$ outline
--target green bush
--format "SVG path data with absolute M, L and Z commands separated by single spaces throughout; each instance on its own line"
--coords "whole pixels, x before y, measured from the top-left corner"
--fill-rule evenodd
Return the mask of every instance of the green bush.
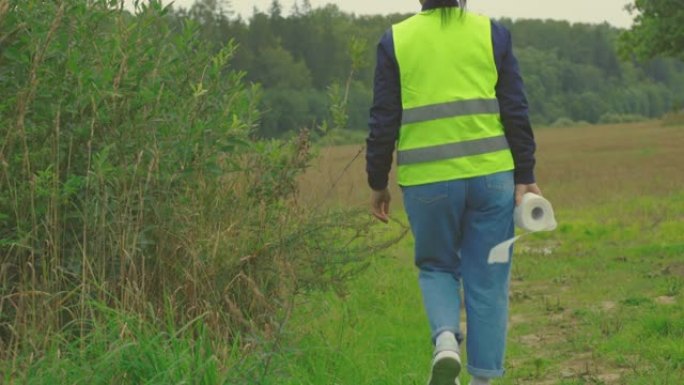
M 565 117 L 561 117 L 552 123 L 549 127 L 555 128 L 576 127 L 588 126 L 592 124 L 590 123 L 582 120 L 578 121 L 573 121 L 572 119 Z
M 0 136 L 4 139 L 0 148 L 0 298 L 0 356 L 45 349 L 52 335 L 85 337 L 101 313 L 92 303 L 104 304 L 120 312 L 139 314 L 149 321 L 170 320 L 180 326 L 199 318 L 216 337 L 230 342 L 240 332 L 261 332 L 271 336 L 298 292 L 338 284 L 355 272 L 368 249 L 362 241 L 369 219 L 349 212 L 332 213 L 296 203 L 296 179 L 311 159 L 307 131 L 288 141 L 254 141 L 251 134 L 258 121 L 259 89 L 244 86 L 243 74 L 228 68 L 235 47 L 231 43 L 216 53 L 198 38 L 199 25 L 188 20 L 180 29 L 173 29 L 167 9 L 156 0 L 140 7 L 135 15 L 118 9 L 118 0 L 66 0 L 58 3 L 39 0 L 0 0 Z
M 571 127 L 576 125 L 576 122 L 569 118 L 565 117 L 560 117 L 562 118 L 559 118 L 550 125 L 550 127 L 557 128 Z
M 649 119 L 641 115 L 633 114 L 623 114 L 611 113 L 607 113 L 602 115 L 598 122 L 601 124 L 617 124 L 632 123 L 641 122 Z

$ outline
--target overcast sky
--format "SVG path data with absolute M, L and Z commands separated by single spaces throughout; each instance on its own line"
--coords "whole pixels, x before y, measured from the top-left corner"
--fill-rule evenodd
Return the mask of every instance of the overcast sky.
M 623 27 L 628 27 L 631 23 L 632 18 L 624 8 L 631 0 L 496 0 L 495 0 L 469 0 L 469 9 L 495 18 L 506 17 L 515 19 L 524 18 L 533 18 L 567 20 L 574 22 L 600 23 L 606 21 L 614 26 Z M 399 12 L 414 12 L 419 10 L 419 0 L 310 0 L 311 4 L 315 7 L 330 3 L 336 4 L 343 10 L 360 14 L 385 14 Z M 229 0 L 232 9 L 246 19 L 251 15 L 254 7 L 264 11 L 268 9 L 272 0 Z M 175 0 L 175 4 L 182 7 L 189 7 L 195 0 Z M 280 0 L 285 10 L 290 10 L 295 0 Z M 163 0 L 165 4 L 171 0 Z

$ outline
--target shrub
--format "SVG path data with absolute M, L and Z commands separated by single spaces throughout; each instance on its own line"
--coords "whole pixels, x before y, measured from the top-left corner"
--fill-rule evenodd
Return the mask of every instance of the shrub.
M 560 117 L 562 118 L 559 118 L 550 125 L 550 127 L 558 128 L 571 127 L 577 124 L 576 123 L 576 122 L 569 118 L 565 117 Z
M 619 124 L 641 122 L 649 119 L 641 115 L 635 114 L 623 114 L 611 113 L 607 113 L 602 115 L 598 122 L 601 124 Z
M 243 74 L 227 68 L 235 48 L 231 43 L 215 54 L 198 37 L 198 26 L 188 20 L 179 31 L 170 27 L 167 11 L 157 0 L 142 6 L 135 15 L 116 9 L 116 0 L 66 0 L 58 3 L 39 0 L 0 0 L 0 90 L 0 134 L 4 140 L 0 150 L 0 251 L 1 258 L 0 351 L 7 356 L 23 350 L 44 350 L 50 335 L 85 336 L 100 313 L 98 304 L 153 320 L 171 320 L 180 326 L 199 318 L 217 337 L 229 342 L 239 332 L 272 332 L 298 292 L 339 284 L 358 270 L 370 249 L 363 242 L 369 220 L 350 211 L 328 212 L 296 203 L 296 177 L 311 161 L 307 131 L 288 141 L 254 141 L 251 136 L 258 119 L 259 89 L 244 86 Z

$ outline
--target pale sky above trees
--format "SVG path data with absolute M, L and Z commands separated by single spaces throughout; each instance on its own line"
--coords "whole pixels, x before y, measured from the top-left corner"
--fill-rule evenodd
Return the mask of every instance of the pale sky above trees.
M 528 18 L 566 20 L 573 22 L 579 22 L 600 23 L 605 21 L 617 27 L 630 27 L 632 18 L 624 8 L 631 1 L 627 0 L 547 0 L 543 1 L 535 0 L 469 0 L 469 9 L 497 18 L 506 17 L 515 19 Z M 342 10 L 362 14 L 383 14 L 399 12 L 404 13 L 419 10 L 419 0 L 309 0 L 314 8 L 329 3 L 337 4 Z M 262 11 L 268 10 L 272 0 L 229 0 L 232 10 L 241 15 L 246 19 L 251 15 L 254 7 Z M 280 0 L 283 7 L 287 14 L 292 7 L 294 0 Z M 175 0 L 175 4 L 182 7 L 189 7 L 195 0 Z

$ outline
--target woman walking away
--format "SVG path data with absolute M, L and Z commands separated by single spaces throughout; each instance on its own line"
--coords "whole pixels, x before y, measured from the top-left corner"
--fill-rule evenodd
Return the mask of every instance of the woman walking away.
M 373 216 L 384 222 L 388 222 L 390 196 L 387 186 L 393 151 L 397 147 L 398 182 L 402 189 L 405 207 L 415 240 L 415 263 L 419 270 L 419 283 L 435 346 L 429 385 L 459 385 L 458 376 L 461 370 L 460 289 L 463 285 L 467 325 L 467 369 L 473 378 L 471 385 L 490 384 L 492 379 L 503 376 L 503 369 L 507 323 L 510 264 L 487 264 L 488 252 L 497 244 L 514 235 L 513 210 L 527 192 L 541 194 L 534 177 L 535 143 L 528 116 L 527 104 L 517 62 L 513 54 L 510 34 L 505 28 L 486 17 L 465 11 L 465 1 L 449 0 L 421 0 L 422 12 L 392 27 L 382 38 L 378 46 L 373 105 L 371 109 L 370 132 L 367 142 L 367 168 Z

